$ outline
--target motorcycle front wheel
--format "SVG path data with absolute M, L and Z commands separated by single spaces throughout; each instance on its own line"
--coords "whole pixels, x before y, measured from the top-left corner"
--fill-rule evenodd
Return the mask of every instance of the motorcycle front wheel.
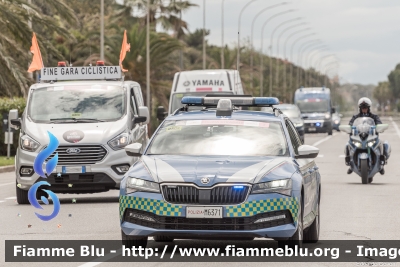
M 361 159 L 360 166 L 361 174 L 362 184 L 367 184 L 368 182 L 368 164 L 367 159 Z

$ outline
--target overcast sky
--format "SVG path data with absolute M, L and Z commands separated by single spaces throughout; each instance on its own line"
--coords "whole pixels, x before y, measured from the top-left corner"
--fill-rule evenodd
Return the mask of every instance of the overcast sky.
M 282 25 L 276 32 L 273 44 L 273 56 L 276 56 L 276 38 L 287 27 L 297 24 L 302 20 L 308 23 L 286 31 L 282 36 L 280 43 L 280 57 L 283 57 L 283 43 L 291 33 L 308 27 L 312 29 L 295 35 L 289 39 L 286 51 L 290 51 L 293 41 L 309 32 L 316 32 L 315 36 L 298 42 L 294 48 L 296 55 L 300 45 L 308 40 L 319 39 L 328 46 L 329 50 L 309 54 L 314 60 L 314 66 L 320 57 L 334 53 L 340 61 L 339 74 L 342 83 L 347 82 L 367 84 L 387 80 L 387 76 L 397 63 L 400 63 L 400 15 L 400 0 L 294 0 L 289 4 L 280 6 L 263 12 L 255 21 L 254 34 L 254 45 L 256 49 L 260 50 L 261 34 L 261 28 L 264 22 L 272 15 L 290 9 L 297 9 L 297 11 L 285 14 L 272 19 L 265 27 L 264 40 L 264 52 L 267 53 L 271 34 L 274 28 L 283 22 L 300 16 L 304 19 Z M 237 44 L 238 19 L 240 11 L 250 0 L 225 0 L 224 38 L 226 44 L 232 47 Z M 209 44 L 221 45 L 221 0 L 206 0 L 206 29 L 212 30 L 208 40 Z M 241 40 L 250 36 L 252 21 L 256 14 L 267 7 L 284 1 L 256 0 L 247 7 L 243 13 L 241 27 Z M 190 0 L 199 5 L 183 14 L 183 19 L 188 22 L 190 31 L 203 27 L 203 0 Z M 328 57 L 323 61 L 322 66 L 334 59 Z M 297 54 L 294 58 L 294 62 L 297 63 Z M 311 48 L 303 54 L 313 50 Z

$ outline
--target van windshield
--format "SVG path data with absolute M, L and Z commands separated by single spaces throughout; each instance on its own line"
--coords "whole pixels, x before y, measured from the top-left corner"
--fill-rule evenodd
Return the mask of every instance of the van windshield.
M 296 102 L 297 106 L 298 106 L 302 113 L 321 112 L 328 112 L 329 110 L 329 104 L 328 100 L 322 99 L 313 100 L 311 99 L 307 99 L 303 100 L 300 100 Z
M 54 86 L 33 90 L 31 95 L 28 110 L 28 114 L 34 122 L 43 122 L 47 123 L 52 122 L 61 122 L 80 121 L 85 122 L 96 121 L 114 121 L 119 119 L 125 114 L 126 104 L 126 94 L 124 89 L 120 86 L 99 85 L 92 84 L 90 85 L 76 85 Z
M 183 107 L 183 104 L 181 104 L 181 101 L 184 96 L 194 96 L 203 97 L 207 95 L 208 94 L 214 94 L 211 92 L 200 92 L 202 93 L 194 92 L 187 92 L 185 93 L 177 93 L 173 94 L 172 101 L 172 103 L 170 103 L 171 107 L 171 113 L 180 108 Z M 190 109 L 188 110 L 199 110 L 203 108 L 203 107 L 196 106 L 192 106 L 188 108 Z M 216 95 L 220 94 L 229 95 L 234 94 L 231 92 L 220 92 L 218 93 L 213 93 Z

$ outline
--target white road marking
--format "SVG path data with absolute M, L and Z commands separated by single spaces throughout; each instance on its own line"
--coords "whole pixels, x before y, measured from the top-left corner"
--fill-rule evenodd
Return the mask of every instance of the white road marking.
M 325 156 L 323 155 L 318 155 L 317 157 L 321 158 Z
M 390 120 L 393 124 L 398 136 L 400 137 L 400 132 L 399 128 L 395 122 L 393 121 L 392 117 L 389 117 Z
M 4 186 L 8 185 L 15 184 L 15 182 L 12 182 L 13 183 L 0 184 L 0 186 Z
M 334 136 L 337 134 L 335 132 L 333 135 L 329 135 L 326 137 L 318 141 L 311 145 L 313 146 L 317 146 L 333 137 Z
M 345 158 L 345 155 L 339 155 L 340 158 Z
M 79 267 L 91 267 L 99 265 L 121 254 L 122 253 L 122 249 L 118 249 L 116 252 L 116 254 L 108 254 L 103 257 L 100 258 L 105 261 L 103 262 L 94 262 L 96 261 L 88 262 L 78 266 Z
M 0 201 L 0 203 L 4 202 L 6 201 Z
M 4 199 L 7 199 L 5 200 L 16 199 L 15 195 L 14 197 L 10 197 Z

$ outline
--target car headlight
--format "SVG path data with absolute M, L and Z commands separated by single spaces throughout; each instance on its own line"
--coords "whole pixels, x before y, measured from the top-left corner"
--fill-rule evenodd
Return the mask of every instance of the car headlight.
M 277 180 L 269 182 L 256 184 L 253 186 L 251 194 L 256 194 L 277 193 L 290 196 L 291 196 L 292 186 L 292 180 L 290 179 L 284 179 L 280 180 Z
M 109 141 L 108 144 L 112 149 L 117 150 L 123 149 L 123 148 L 129 144 L 130 144 L 130 137 L 128 133 L 123 133 L 114 138 Z
M 326 113 L 325 116 L 326 119 L 328 119 L 332 116 L 331 115 L 330 113 Z
M 334 122 L 335 124 L 339 124 L 339 120 L 335 120 Z
M 353 141 L 353 144 L 357 147 L 361 147 L 362 144 L 361 143 L 357 141 Z
M 374 140 L 369 142 L 368 143 L 369 148 L 370 147 L 374 146 L 374 145 L 376 141 Z
M 20 145 L 21 149 L 32 152 L 36 151 L 40 145 L 39 143 L 27 135 L 23 135 L 20 139 Z
M 128 177 L 127 179 L 126 186 L 127 194 L 128 194 L 140 191 L 141 192 L 149 192 L 160 193 L 160 187 L 158 183 L 152 182 L 145 180 L 136 178 Z

